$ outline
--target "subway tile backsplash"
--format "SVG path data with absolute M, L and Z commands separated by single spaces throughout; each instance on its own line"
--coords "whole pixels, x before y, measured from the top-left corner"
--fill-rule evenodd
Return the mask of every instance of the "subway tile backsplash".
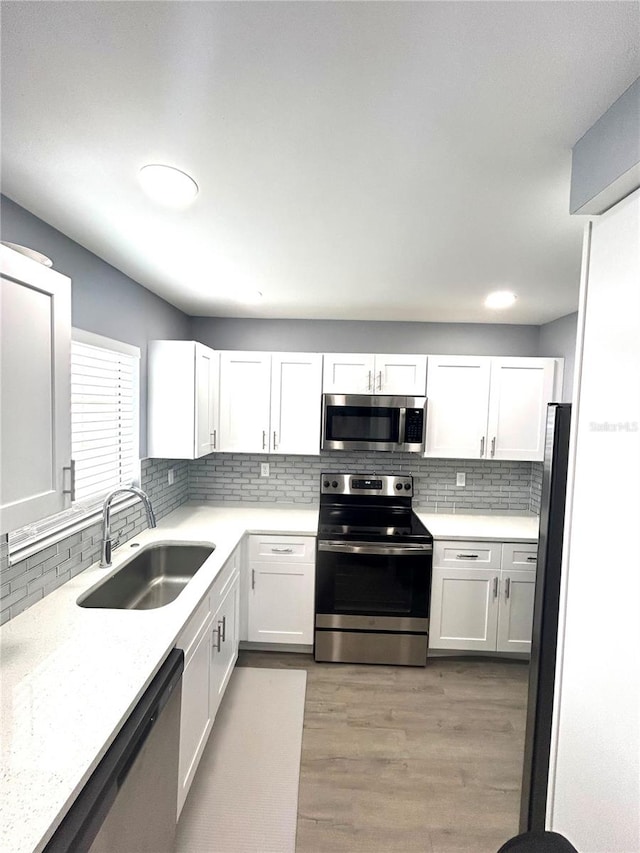
M 320 474 L 324 472 L 353 471 L 384 474 L 409 473 L 414 477 L 414 505 L 425 510 L 444 512 L 482 511 L 491 512 L 523 512 L 535 510 L 536 501 L 532 494 L 532 462 L 518 462 L 441 459 L 427 459 L 399 453 L 370 454 L 351 452 L 336 452 L 313 456 L 289 456 L 233 454 L 214 454 L 189 464 L 189 494 L 191 500 L 238 503 L 242 502 L 265 503 L 276 501 L 291 504 L 311 505 L 318 502 Z M 456 487 L 456 472 L 465 472 L 466 487 Z M 260 477 L 260 466 L 264 461 L 270 464 L 270 477 Z
M 222 503 L 278 503 L 311 506 L 318 503 L 320 474 L 324 472 L 357 471 L 367 473 L 411 473 L 414 477 L 414 506 L 430 511 L 447 512 L 483 511 L 489 513 L 539 511 L 543 464 L 526 462 L 426 459 L 399 453 L 370 454 L 341 452 L 310 456 L 280 456 L 261 454 L 214 454 L 196 461 L 146 460 L 142 462 L 142 488 L 150 495 L 157 517 L 161 518 L 188 500 Z M 0 536 L 0 624 L 14 617 L 99 559 L 102 526 L 97 522 L 9 567 L 7 536 Z M 122 544 L 135 536 L 147 526 L 142 505 L 138 503 L 128 509 L 113 513 L 112 533 Z M 261 462 L 270 463 L 270 477 L 260 477 Z M 466 487 L 455 486 L 457 472 L 465 472 Z M 174 471 L 175 482 L 169 487 L 167 474 L 171 467 Z
M 101 521 L 83 529 L 23 560 L 9 566 L 7 536 L 0 537 L 0 625 L 14 617 L 99 559 L 101 542 Z M 157 518 L 161 518 L 175 509 L 188 499 L 188 463 L 182 461 L 160 460 L 142 460 L 141 486 L 150 496 Z M 122 544 L 135 536 L 147 526 L 145 513 L 141 503 L 137 503 L 127 509 L 112 512 L 112 537 Z M 174 469 L 174 483 L 169 487 L 167 475 L 170 468 Z

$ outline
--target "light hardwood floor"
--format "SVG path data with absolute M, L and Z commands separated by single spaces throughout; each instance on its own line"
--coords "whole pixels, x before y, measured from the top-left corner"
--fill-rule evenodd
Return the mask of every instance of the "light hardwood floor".
M 527 691 L 527 665 L 521 662 L 484 659 L 434 658 L 424 668 L 315 663 L 310 655 L 241 651 L 238 665 L 306 668 L 308 675 L 301 766 L 296 853 L 495 853 L 504 841 L 517 833 Z

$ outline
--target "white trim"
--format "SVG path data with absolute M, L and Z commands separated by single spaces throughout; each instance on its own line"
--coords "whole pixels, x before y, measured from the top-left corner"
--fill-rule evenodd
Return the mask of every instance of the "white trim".
M 88 345 L 108 349 L 134 357 L 141 358 L 141 353 L 140 348 L 126 343 L 74 327 L 72 327 L 72 340 Z
M 9 544 L 9 566 L 13 565 L 31 556 L 52 545 L 62 541 L 70 536 L 87 528 L 100 521 L 102 517 L 102 507 L 88 511 L 83 515 L 68 520 L 52 530 L 41 533 L 16 546 L 12 549 Z M 139 498 L 132 496 L 114 500 L 112 507 L 112 514 L 127 509 L 138 502 Z

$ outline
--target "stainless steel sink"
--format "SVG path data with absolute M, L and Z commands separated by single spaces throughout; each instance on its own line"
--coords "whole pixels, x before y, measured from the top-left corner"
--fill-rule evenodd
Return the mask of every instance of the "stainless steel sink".
M 215 546 L 191 544 L 167 544 L 160 543 L 147 546 L 126 563 L 113 575 L 80 597 L 77 603 L 84 608 L 101 608 L 147 610 L 162 607 L 175 600 L 213 551 Z

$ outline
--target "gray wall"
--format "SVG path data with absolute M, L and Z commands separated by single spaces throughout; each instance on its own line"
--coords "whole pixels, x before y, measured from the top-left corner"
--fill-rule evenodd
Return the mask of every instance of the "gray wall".
M 142 456 L 146 456 L 147 342 L 151 339 L 190 339 L 189 318 L 180 311 L 12 201 L 3 196 L 1 200 L 1 235 L 3 240 L 27 246 L 52 258 L 54 269 L 72 278 L 72 322 L 75 327 L 122 341 L 141 348 L 141 390 L 140 451 Z
M 542 357 L 561 357 L 565 359 L 564 366 L 563 389 L 562 402 L 571 402 L 572 396 L 577 328 L 577 320 L 578 316 L 577 312 L 540 326 L 538 355 Z
M 640 186 L 640 78 L 638 78 L 583 136 L 573 147 L 570 200 L 570 213 L 601 214 Z
M 309 320 L 268 320 L 195 317 L 191 322 L 192 338 L 217 349 L 260 351 L 416 353 L 476 355 L 538 356 L 539 327 L 532 325 L 430 323 Z

